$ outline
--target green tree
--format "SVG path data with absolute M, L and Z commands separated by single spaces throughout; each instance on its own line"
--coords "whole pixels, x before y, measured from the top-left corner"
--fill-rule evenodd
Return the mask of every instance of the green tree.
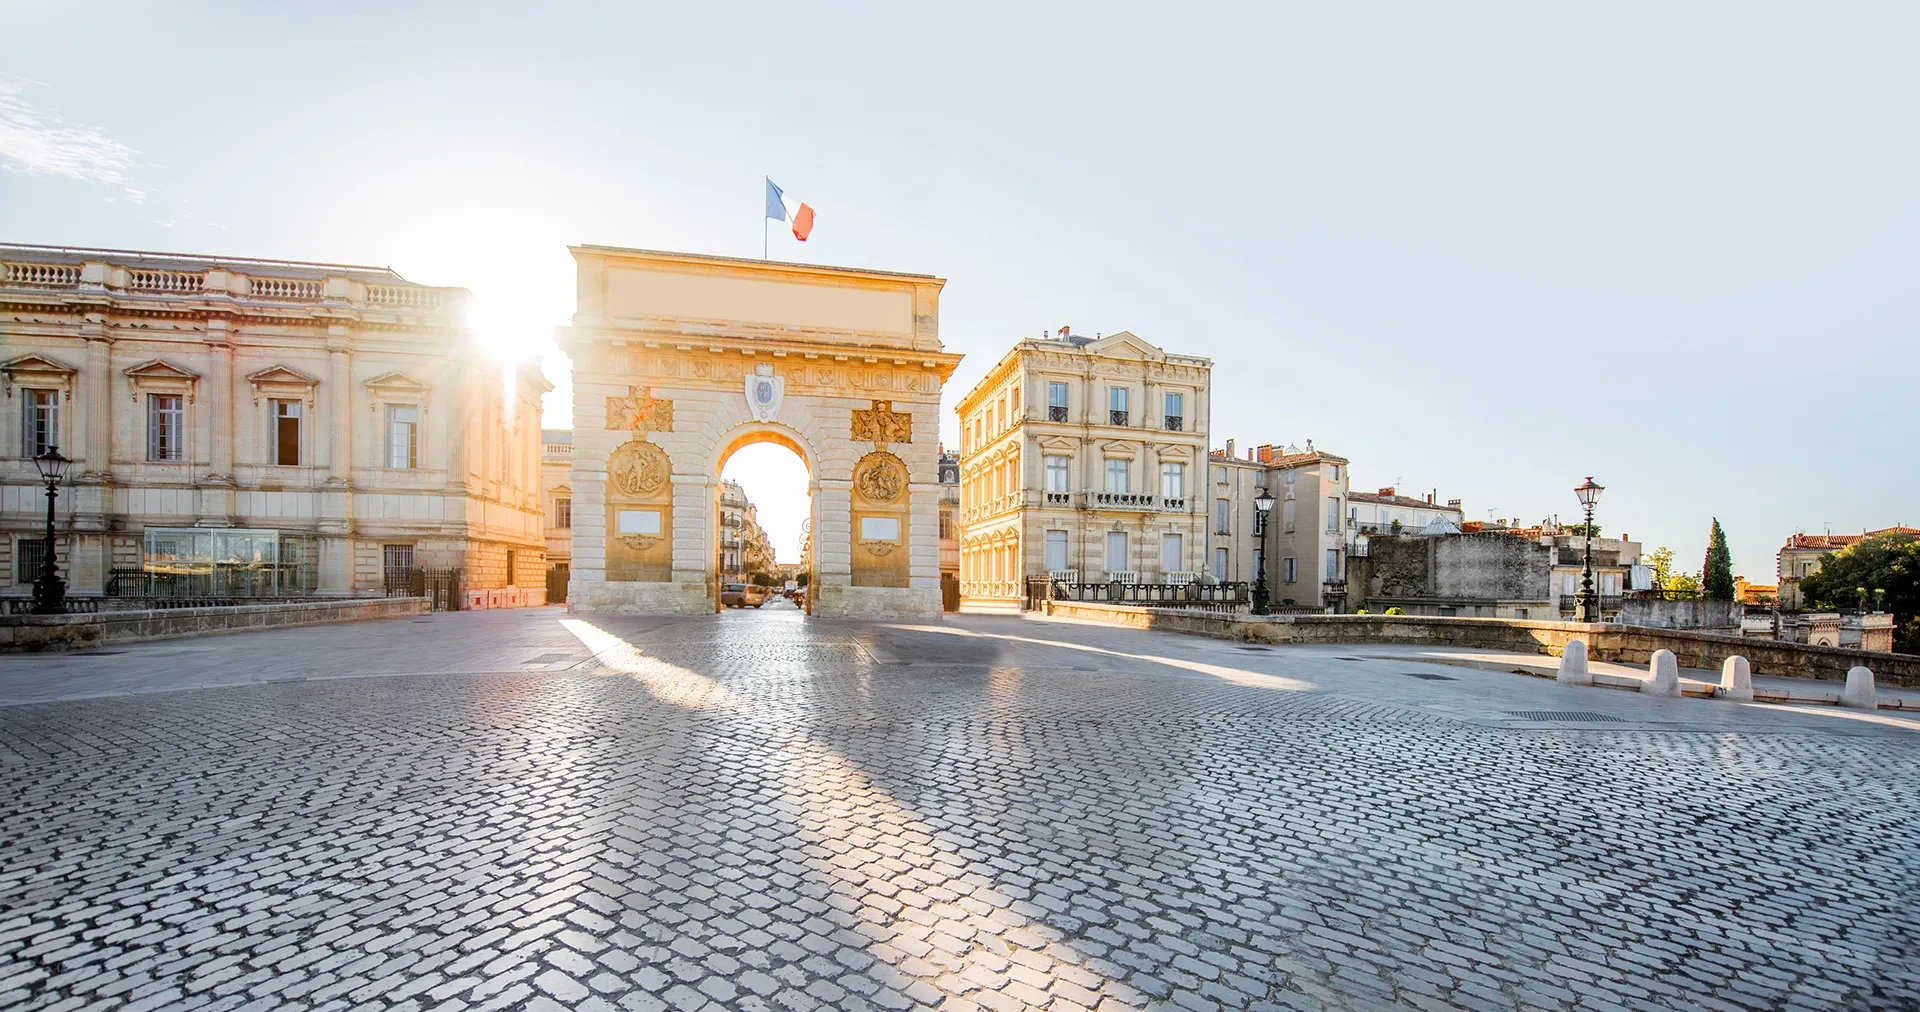
M 1573 536 L 1590 536 L 1595 539 L 1600 539 L 1602 528 L 1598 524 L 1592 525 L 1591 535 L 1587 534 L 1588 526 L 1585 522 L 1564 525 L 1561 529 L 1563 533 Z
M 1731 601 L 1735 599 L 1736 589 L 1732 569 L 1730 552 L 1723 530 L 1716 517 L 1712 522 L 1710 541 L 1703 566 L 1701 579 L 1706 598 L 1715 601 Z
M 1920 535 L 1890 533 L 1867 538 L 1823 558 L 1821 569 L 1800 581 L 1801 593 L 1810 606 L 1821 608 L 1858 607 L 1861 588 L 1866 588 L 1869 596 L 1894 615 L 1896 625 L 1895 650 L 1907 653 L 1920 653 Z
M 1643 560 L 1652 569 L 1656 588 L 1665 591 L 1695 593 L 1700 591 L 1700 581 L 1694 574 L 1676 571 L 1674 567 L 1674 554 L 1670 548 L 1661 546 L 1645 556 Z

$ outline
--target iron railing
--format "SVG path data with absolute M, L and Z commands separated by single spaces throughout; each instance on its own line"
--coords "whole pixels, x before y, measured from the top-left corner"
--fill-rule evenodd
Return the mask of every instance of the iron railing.
M 1063 423 L 1068 421 L 1068 417 L 1069 409 L 1065 406 L 1057 405 L 1053 405 L 1048 407 L 1048 419 L 1052 422 Z
M 1027 582 L 1028 607 L 1033 608 L 1045 600 L 1090 602 L 1219 611 L 1237 611 L 1250 604 L 1249 586 L 1246 582 L 1228 583 L 1130 583 L 1117 581 L 1092 583 L 1035 578 Z
M 1182 431 L 1183 421 L 1183 416 L 1177 415 L 1170 415 L 1165 417 L 1165 427 L 1167 431 L 1179 432 Z
M 66 597 L 63 603 L 66 614 L 92 614 L 102 610 L 102 598 L 86 598 Z M 4 598 L 5 606 L 4 613 L 10 615 L 33 614 L 35 602 L 31 597 Z
M 1110 424 L 1117 426 L 1127 426 L 1129 423 L 1129 412 L 1125 410 L 1110 410 Z
M 428 597 L 432 611 L 464 610 L 464 571 L 460 569 L 431 569 L 411 567 L 390 569 L 385 572 L 383 588 L 386 597 Z
M 125 568 L 111 570 L 106 588 L 108 597 L 167 599 L 191 598 L 204 600 L 233 601 L 311 597 L 318 591 L 318 567 L 305 563 L 216 566 L 204 571 L 167 571 Z

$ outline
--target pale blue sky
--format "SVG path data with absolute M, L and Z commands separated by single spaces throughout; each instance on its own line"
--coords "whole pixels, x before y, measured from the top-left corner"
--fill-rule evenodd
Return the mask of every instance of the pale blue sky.
M 1698 565 L 1711 515 L 1726 524 L 1739 573 L 1771 583 L 1774 550 L 1790 532 L 1920 523 L 1920 468 L 1915 465 L 1920 309 L 1920 7 L 1910 4 L 1615 4 L 1575 11 L 1532 4 L 1203 6 L 884 5 L 819 14 L 794 5 L 501 5 L 0 4 L 0 240 L 389 263 L 415 280 L 472 287 L 487 330 L 536 348 L 571 310 L 570 241 L 758 255 L 764 174 L 820 212 L 812 242 L 776 241 L 774 256 L 944 275 L 943 339 L 969 357 L 949 389 L 950 405 L 1015 338 L 1070 323 L 1080 333 L 1130 330 L 1165 347 L 1215 358 L 1214 441 L 1315 443 L 1353 459 L 1356 488 L 1391 484 L 1465 499 L 1470 517 L 1574 515 L 1573 485 L 1589 473 L 1608 486 L 1599 521 Z

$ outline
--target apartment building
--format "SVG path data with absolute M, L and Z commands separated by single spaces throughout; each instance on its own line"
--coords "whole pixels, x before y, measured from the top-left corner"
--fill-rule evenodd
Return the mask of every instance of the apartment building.
M 1024 601 L 1027 578 L 1053 575 L 1071 582 L 1182 582 L 1197 579 L 1209 563 L 1208 497 L 1197 484 L 1205 480 L 1211 360 L 1166 351 L 1128 332 L 1087 339 L 1062 328 L 1056 335 L 1018 341 L 960 401 L 960 588 L 962 610 L 1014 610 Z
M 32 457 L 56 446 L 74 462 L 59 497 L 54 552 L 71 594 L 86 596 L 184 592 L 224 597 L 381 594 L 397 575 L 430 568 L 460 571 L 465 607 L 539 604 L 545 599 L 539 398 L 550 386 L 534 365 L 508 371 L 475 354 L 467 324 L 465 290 L 414 284 L 388 268 L 149 252 L 0 245 L 0 375 L 12 409 L 0 414 L 0 595 L 26 595 L 45 546 L 45 497 Z

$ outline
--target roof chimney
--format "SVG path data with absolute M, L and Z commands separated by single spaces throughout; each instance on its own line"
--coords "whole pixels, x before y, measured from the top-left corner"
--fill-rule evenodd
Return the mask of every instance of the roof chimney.
M 1273 462 L 1273 448 L 1271 444 L 1265 444 L 1257 448 L 1256 452 L 1257 456 L 1257 461 L 1264 464 Z
M 1070 326 L 1064 325 L 1058 329 L 1057 336 L 1063 340 L 1070 336 Z
M 1437 491 L 1429 493 L 1426 497 L 1427 504 L 1434 505 Z
M 1447 500 L 1447 505 L 1451 508 L 1456 509 L 1460 509 L 1463 501 L 1458 498 Z
M 1390 497 L 1396 495 L 1396 490 L 1394 486 L 1387 486 L 1379 489 L 1378 494 L 1384 497 Z
M 1235 455 L 1236 441 L 1230 437 L 1226 442 L 1225 456 L 1232 459 Z

